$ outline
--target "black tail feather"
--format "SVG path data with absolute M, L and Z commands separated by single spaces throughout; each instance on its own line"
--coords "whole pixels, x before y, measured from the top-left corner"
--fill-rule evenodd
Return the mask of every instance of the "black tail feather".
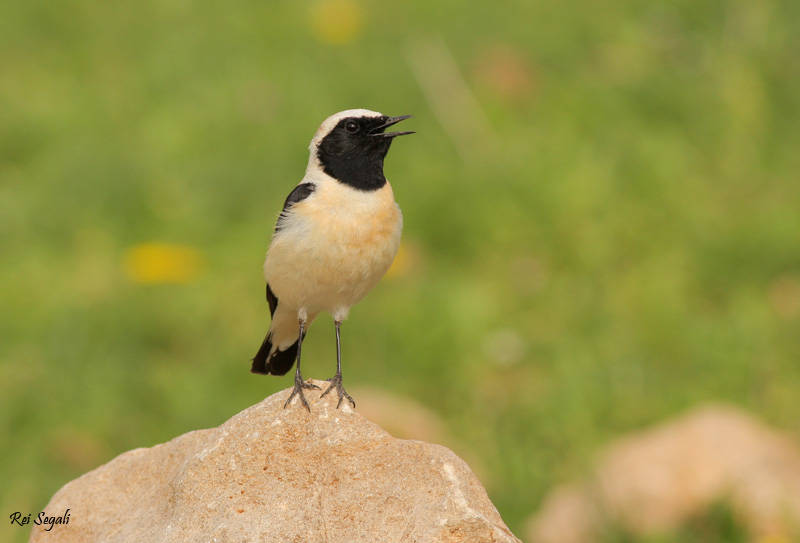
M 277 349 L 270 358 L 269 354 L 272 348 L 271 334 L 267 334 L 257 354 L 252 360 L 251 372 L 256 374 L 273 375 L 285 375 L 294 365 L 297 354 L 297 342 L 284 351 Z

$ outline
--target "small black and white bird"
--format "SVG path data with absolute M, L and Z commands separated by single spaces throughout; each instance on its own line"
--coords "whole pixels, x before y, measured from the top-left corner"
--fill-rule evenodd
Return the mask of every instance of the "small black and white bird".
M 411 116 L 390 117 L 364 108 L 339 112 L 324 121 L 309 144 L 310 156 L 304 178 L 287 197 L 278 219 L 265 262 L 266 294 L 272 321 L 263 343 L 252 361 L 251 372 L 260 374 L 285 375 L 296 361 L 294 388 L 284 407 L 297 395 L 304 406 L 311 411 L 302 389 L 319 388 L 303 381 L 300 368 L 302 342 L 309 327 L 321 311 L 333 315 L 336 335 L 337 370 L 323 396 L 335 388 L 339 397 L 337 409 L 344 398 L 356 406 L 342 385 L 340 327 L 351 307 L 363 299 L 390 267 L 398 251 L 402 228 L 402 215 L 383 171 L 384 159 L 394 138 L 411 132 L 386 132 L 386 129 Z

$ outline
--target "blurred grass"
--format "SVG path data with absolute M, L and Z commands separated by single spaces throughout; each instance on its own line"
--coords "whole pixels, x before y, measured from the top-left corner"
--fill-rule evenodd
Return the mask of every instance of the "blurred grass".
M 691 518 L 687 520 L 684 526 L 676 527 L 674 533 L 664 534 L 655 534 L 648 537 L 638 538 L 630 533 L 624 526 L 611 526 L 603 536 L 603 541 L 607 543 L 671 543 L 675 542 L 688 543 L 746 543 L 752 540 L 745 525 L 728 504 L 721 502 L 711 504 L 704 509 L 695 513 Z M 779 536 L 773 537 L 768 536 L 757 541 L 761 543 L 785 543 L 789 541 Z
M 61 485 L 130 448 L 156 444 L 193 429 L 213 426 L 290 383 L 287 379 L 254 377 L 247 367 L 268 323 L 260 267 L 280 204 L 305 171 L 308 141 L 323 118 L 342 109 L 361 106 L 391 114 L 413 113 L 415 136 L 396 142 L 385 166 L 404 214 L 407 263 L 357 307 L 342 332 L 347 382 L 385 387 L 431 405 L 489 468 L 489 494 L 516 535 L 551 484 L 585 472 L 600 444 L 708 399 L 734 402 L 795 433 L 800 433 L 800 84 L 800 3 L 768 0 L 565 3 L 464 4 L 455 2 L 195 3 L 176 1 L 107 4 L 76 0 L 56 4 L 33 0 L 0 4 L 0 426 L 0 513 L 39 511 Z M 434 101 L 450 97 L 415 80 L 414 57 L 424 43 L 445 43 L 488 125 L 468 112 L 443 118 Z M 137 283 L 124 267 L 132 249 L 153 242 L 188 249 L 203 262 L 187 282 Z M 323 319 L 315 325 L 305 349 L 308 377 L 332 374 L 332 327 Z M 2 529 L 0 540 L 25 541 L 28 530 Z M 456 135 L 449 126 L 480 128 Z

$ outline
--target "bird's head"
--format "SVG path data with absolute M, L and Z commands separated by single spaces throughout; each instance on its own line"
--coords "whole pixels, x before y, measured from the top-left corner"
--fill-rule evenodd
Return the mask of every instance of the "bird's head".
M 410 131 L 386 132 L 386 129 L 412 115 L 390 117 L 377 112 L 361 109 L 354 109 L 340 112 L 330 117 L 323 122 L 311 142 L 309 167 L 319 168 L 326 174 L 340 182 L 361 190 L 374 190 L 381 187 L 385 182 L 383 171 L 383 162 L 394 137 L 415 133 Z

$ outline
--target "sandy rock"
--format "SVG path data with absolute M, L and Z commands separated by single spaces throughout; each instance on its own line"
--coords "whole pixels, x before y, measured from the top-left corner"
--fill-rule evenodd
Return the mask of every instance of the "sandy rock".
M 51 532 L 35 525 L 30 542 L 57 541 L 61 543 L 170 542 L 391 542 L 517 542 L 466 464 L 446 448 L 424 442 L 395 439 L 345 404 L 337 411 L 334 394 L 321 399 L 317 391 L 306 392 L 313 411 L 309 413 L 295 402 L 284 411 L 283 404 L 289 393 L 287 389 L 238 414 L 218 428 L 191 432 L 155 447 L 130 451 L 61 488 L 45 509 L 47 515 L 60 515 L 69 507 L 70 523 L 53 526 Z
M 715 502 L 727 502 L 756 539 L 768 537 L 788 538 L 800 523 L 800 449 L 789 439 L 741 410 L 725 406 L 704 406 L 668 423 L 624 438 L 612 444 L 601 454 L 594 474 L 585 481 L 558 487 L 546 497 L 541 509 L 529 522 L 528 539 L 540 543 L 591 543 L 600 540 L 604 522 L 611 520 L 642 536 L 667 532 L 678 527 L 692 516 L 700 514 Z
M 351 390 L 353 397 L 357 399 L 358 412 L 396 438 L 417 440 L 440 444 L 450 449 L 466 462 L 485 488 L 492 490 L 492 484 L 490 473 L 472 451 L 449 432 L 440 416 L 433 410 L 414 399 L 400 395 L 388 390 L 370 387 L 359 387 Z

